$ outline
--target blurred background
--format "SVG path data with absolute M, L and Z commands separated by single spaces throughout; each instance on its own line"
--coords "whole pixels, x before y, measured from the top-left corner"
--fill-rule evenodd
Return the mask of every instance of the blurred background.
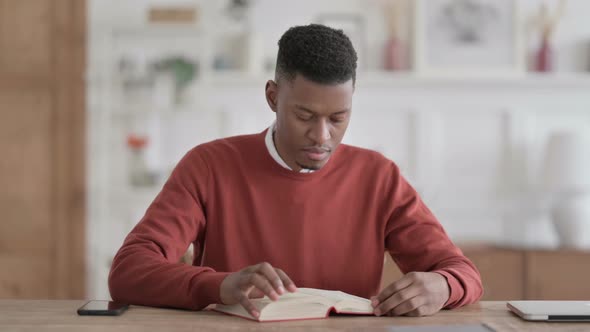
M 121 1 L 107 0 L 0 0 L 0 172 L 0 209 L 4 212 L 0 228 L 0 298 L 80 298 L 109 299 L 107 279 L 112 259 L 127 233 L 140 219 L 180 158 L 195 145 L 225 136 L 261 132 L 273 122 L 273 114 L 265 103 L 264 84 L 273 78 L 278 39 L 290 26 L 319 23 L 342 29 L 351 39 L 360 58 L 351 124 L 343 142 L 376 150 L 395 161 L 431 208 L 452 238 L 481 270 L 487 299 L 590 299 L 590 243 L 590 23 L 586 18 L 590 5 L 586 0 L 300 0 L 236 0 L 226 1 L 152 0 Z M 384 271 L 384 281 L 393 279 L 400 273 L 389 260 Z

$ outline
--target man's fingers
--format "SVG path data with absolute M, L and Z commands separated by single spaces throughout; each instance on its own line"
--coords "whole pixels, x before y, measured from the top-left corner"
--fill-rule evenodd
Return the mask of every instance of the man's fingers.
M 239 298 L 239 303 L 244 307 L 246 311 L 250 313 L 253 317 L 258 318 L 260 314 L 258 310 L 254 304 L 249 300 L 247 295 L 243 293 L 242 293 L 240 297 Z
M 279 296 L 267 278 L 262 275 L 258 273 L 251 273 L 247 278 L 247 284 L 251 285 L 258 289 L 264 294 L 274 301 L 278 300 Z
M 252 299 L 260 298 L 264 297 L 265 294 L 260 290 L 259 289 L 254 287 L 250 293 L 248 295 L 249 298 Z
M 412 274 L 406 274 L 405 276 L 394 282 L 384 289 L 375 297 L 372 300 L 373 307 L 377 307 L 381 303 L 392 296 L 393 294 L 398 292 L 411 285 L 413 281 L 413 277 Z
M 425 310 L 426 298 L 423 296 L 416 296 L 402 303 L 396 307 L 391 310 L 391 313 L 395 316 L 407 315 L 410 316 L 423 316 L 426 314 L 424 310 Z
M 282 279 L 279 276 L 279 275 L 272 266 L 271 264 L 265 262 L 258 265 L 257 273 L 265 277 L 271 284 L 275 291 L 279 294 L 284 294 L 285 290 Z
M 291 292 L 295 292 L 297 289 L 293 281 L 289 278 L 285 272 L 280 269 L 276 269 L 270 264 L 265 262 L 245 268 L 241 271 L 241 275 L 236 284 L 241 293 L 245 294 L 250 298 L 259 298 L 265 295 L 274 301 L 278 300 L 280 295 L 284 294 L 287 288 Z
M 283 270 L 279 269 L 275 269 L 276 272 L 282 281 L 285 288 L 291 292 L 295 292 L 297 289 L 296 285 L 295 284 L 288 276 Z
M 377 316 L 381 315 L 389 312 L 404 303 L 420 294 L 420 288 L 415 286 L 409 286 L 395 293 L 388 298 L 383 301 L 376 307 L 374 311 Z

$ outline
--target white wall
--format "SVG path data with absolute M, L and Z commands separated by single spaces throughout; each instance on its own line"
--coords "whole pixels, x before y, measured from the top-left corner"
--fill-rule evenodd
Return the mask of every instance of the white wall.
M 590 119 L 590 77 L 564 74 L 582 71 L 587 67 L 589 53 L 586 46 L 590 39 L 589 0 L 568 1 L 568 8 L 556 35 L 557 70 L 564 75 L 552 78 L 535 76 L 509 81 L 494 79 L 467 79 L 463 80 L 421 79 L 410 75 L 390 76 L 360 73 L 355 97 L 353 119 L 344 142 L 379 150 L 397 162 L 456 241 L 482 240 L 513 245 L 555 245 L 555 238 L 547 218 L 547 206 L 537 189 L 539 167 L 547 137 L 552 131 L 562 128 L 588 130 Z M 106 280 L 110 259 L 131 227 L 137 222 L 159 188 L 135 189 L 127 185 L 125 136 L 141 114 L 128 114 L 118 110 L 126 104 L 119 93 L 115 64 L 117 52 L 126 47 L 113 38 L 113 27 L 120 29 L 139 28 L 145 25 L 145 13 L 149 5 L 167 3 L 201 3 L 201 34 L 194 39 L 214 43 L 209 36 L 219 34 L 223 21 L 215 11 L 223 6 L 222 1 L 130 1 L 90 0 L 89 79 L 89 228 L 90 297 L 107 297 Z M 250 77 L 230 76 L 217 78 L 192 86 L 181 112 L 149 112 L 155 120 L 160 148 L 156 152 L 162 165 L 169 170 L 185 151 L 198 143 L 222 136 L 262 131 L 273 119 L 264 101 L 263 87 L 268 75 L 259 73 Z M 322 13 L 360 13 L 367 17 L 369 69 L 379 69 L 380 47 L 385 37 L 378 1 L 348 0 L 293 1 L 255 0 L 251 28 L 261 43 L 260 56 L 274 55 L 278 38 L 289 26 L 308 23 Z M 533 12 L 540 0 L 521 0 L 523 17 Z M 196 41 L 194 49 L 207 53 L 200 44 Z

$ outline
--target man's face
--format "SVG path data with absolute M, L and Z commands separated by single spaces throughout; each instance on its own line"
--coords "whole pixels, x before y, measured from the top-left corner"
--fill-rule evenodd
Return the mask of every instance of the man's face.
M 352 97 L 354 90 L 352 80 L 339 84 L 328 85 L 313 82 L 300 75 L 296 75 L 292 82 L 282 78 L 278 83 L 269 80 L 266 87 L 266 96 L 271 109 L 275 112 L 277 117 L 274 141 L 281 158 L 294 170 L 298 171 L 302 168 L 317 170 L 323 167 L 342 140 L 348 126 L 351 113 Z

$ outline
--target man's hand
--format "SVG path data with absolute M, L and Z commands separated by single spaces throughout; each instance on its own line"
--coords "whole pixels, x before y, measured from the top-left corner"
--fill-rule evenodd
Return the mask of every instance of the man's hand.
M 439 273 L 431 272 L 410 272 L 400 279 L 394 282 L 387 287 L 379 294 L 371 299 L 374 309 L 375 315 L 380 316 L 384 314 L 391 316 L 398 316 L 402 315 L 411 316 L 425 316 L 437 313 L 444 305 L 447 301 L 450 295 L 449 287 L 446 278 Z
M 220 298 L 223 304 L 233 304 L 240 303 L 252 316 L 257 318 L 260 314 L 257 309 L 250 300 L 252 298 L 259 298 L 265 295 L 274 301 L 278 300 L 279 296 L 285 293 L 285 289 L 293 293 L 297 290 L 295 285 L 282 269 L 273 268 L 270 264 L 265 262 L 247 267 L 237 272 L 228 275 L 222 282 L 220 286 Z

